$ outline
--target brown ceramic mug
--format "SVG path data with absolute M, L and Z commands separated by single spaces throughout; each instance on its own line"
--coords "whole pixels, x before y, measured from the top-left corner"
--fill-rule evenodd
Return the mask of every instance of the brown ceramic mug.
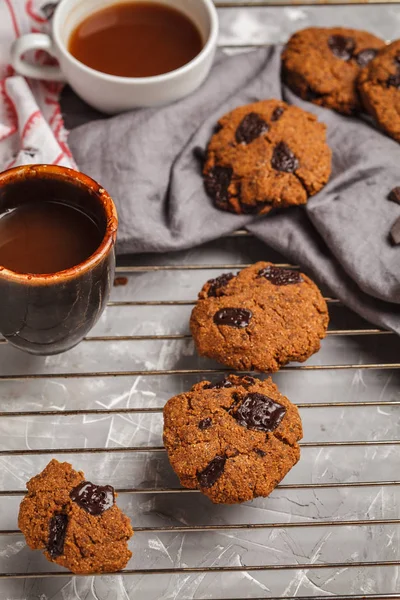
M 41 355 L 57 354 L 72 348 L 82 340 L 100 317 L 107 303 L 114 277 L 115 265 L 115 245 L 118 222 L 116 209 L 111 198 L 103 188 L 88 176 L 68 168 L 50 165 L 26 165 L 0 173 L 0 214 L 38 199 L 54 198 L 86 214 L 97 226 L 101 232 L 102 240 L 96 251 L 83 262 L 66 270 L 44 275 L 23 274 L 0 266 L 0 333 L 14 346 L 31 353 Z

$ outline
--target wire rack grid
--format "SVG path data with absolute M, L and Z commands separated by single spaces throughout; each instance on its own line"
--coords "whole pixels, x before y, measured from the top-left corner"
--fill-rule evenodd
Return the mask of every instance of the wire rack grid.
M 162 409 L 166 399 L 204 378 L 218 379 L 225 370 L 219 365 L 196 355 L 188 330 L 188 317 L 202 282 L 227 270 L 237 270 L 259 258 L 284 264 L 284 260 L 245 232 L 239 232 L 198 249 L 165 257 L 165 264 L 155 264 L 156 257 L 142 257 L 118 268 L 118 276 L 126 278 L 126 284 L 115 288 L 106 312 L 90 336 L 72 352 L 48 359 L 22 355 L 4 342 L 0 343 L 0 598 L 8 598 L 153 598 L 323 598 L 400 598 L 398 572 L 400 564 L 399 512 L 400 481 L 397 477 L 400 452 L 399 427 L 399 338 L 375 328 L 347 310 L 340 302 L 326 295 L 331 317 L 330 331 L 319 352 L 303 365 L 291 364 L 273 377 L 281 390 L 299 406 L 305 428 L 301 461 L 269 498 L 238 506 L 214 506 L 197 491 L 181 489 L 170 467 L 162 443 Z M 136 533 L 132 541 L 133 558 L 122 574 L 78 578 L 47 562 L 40 553 L 28 550 L 17 527 L 17 513 L 26 480 L 42 469 L 52 457 L 68 461 L 96 482 L 113 484 L 119 492 L 119 504 L 131 518 Z

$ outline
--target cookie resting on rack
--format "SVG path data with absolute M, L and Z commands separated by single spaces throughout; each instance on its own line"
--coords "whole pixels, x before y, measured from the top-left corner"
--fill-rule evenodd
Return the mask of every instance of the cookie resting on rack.
M 284 80 L 293 91 L 302 98 L 318 105 L 333 109 L 344 114 L 351 114 L 360 112 L 361 108 L 357 87 L 357 79 L 362 68 L 368 64 L 385 45 L 383 40 L 367 32 L 339 27 L 329 28 L 310 27 L 294 33 L 289 40 L 282 54 L 282 71 Z
M 121 511 L 115 503 L 116 494 L 111 486 L 99 486 L 85 480 L 84 473 L 75 471 L 68 462 L 60 463 L 54 458 L 41 473 L 31 479 L 27 484 L 28 493 L 20 505 L 18 524 L 28 544 L 31 549 L 43 549 L 47 559 L 64 567 L 77 574 L 109 572 L 115 572 L 124 568 L 132 555 L 126 544 L 133 534 L 130 520 Z
M 208 145 L 203 173 L 205 188 L 217 208 L 239 214 L 267 214 L 271 209 L 305 204 L 309 197 L 317 193 L 328 181 L 331 170 L 331 151 L 326 142 L 326 126 L 318 121 L 315 116 L 295 106 L 290 106 L 279 100 L 272 99 L 238 107 L 220 119 L 217 128 Z
M 374 117 L 379 126 L 390 136 L 400 143 L 400 39 L 383 48 L 379 53 L 360 74 L 358 85 L 361 98 L 364 106 L 367 112 Z
M 207 282 L 199 293 L 199 298 L 192 312 L 190 323 L 191 332 L 200 355 L 209 357 L 237 370 L 273 372 L 290 361 L 304 361 L 320 349 L 320 340 L 325 337 L 329 319 L 327 305 L 318 288 L 307 276 L 297 271 L 282 268 L 266 262 L 260 262 L 246 268 L 235 275 L 229 272 Z
M 204 381 L 193 386 L 189 392 L 170 398 L 164 409 L 164 443 L 172 466 L 183 486 L 192 489 L 199 489 L 215 503 L 233 504 L 248 501 L 260 496 L 268 496 L 300 458 L 300 449 L 297 442 L 302 438 L 302 426 L 297 407 L 281 394 L 270 378 L 264 381 L 247 376 L 243 377 L 232 375 L 214 384 Z

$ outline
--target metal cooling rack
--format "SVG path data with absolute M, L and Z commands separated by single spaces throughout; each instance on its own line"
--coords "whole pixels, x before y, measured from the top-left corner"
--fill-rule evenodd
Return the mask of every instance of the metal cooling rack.
M 399 341 L 397 336 L 369 325 L 327 294 L 331 318 L 330 330 L 320 352 L 303 365 L 291 364 L 273 377 L 282 391 L 299 406 L 305 428 L 301 461 L 269 498 L 234 507 L 214 506 L 197 491 L 181 489 L 170 468 L 162 442 L 162 408 L 168 398 L 204 378 L 217 379 L 226 369 L 196 355 L 188 330 L 188 318 L 198 290 L 205 280 L 228 270 L 237 270 L 256 260 L 272 260 L 284 265 L 280 257 L 243 231 L 198 249 L 165 256 L 163 265 L 155 264 L 159 257 L 143 256 L 118 269 L 118 276 L 126 277 L 127 285 L 115 287 L 107 311 L 89 338 L 68 354 L 46 359 L 22 355 L 2 341 L 0 348 L 0 598 L 108 598 L 111 589 L 115 598 L 258 598 L 277 597 L 377 599 L 400 598 L 399 482 Z M 52 457 L 70 461 L 77 469 L 83 469 L 89 479 L 114 485 L 120 494 L 118 502 L 131 518 L 136 533 L 130 545 L 135 554 L 123 574 L 75 577 L 26 548 L 17 526 L 17 511 L 26 480 L 41 470 Z

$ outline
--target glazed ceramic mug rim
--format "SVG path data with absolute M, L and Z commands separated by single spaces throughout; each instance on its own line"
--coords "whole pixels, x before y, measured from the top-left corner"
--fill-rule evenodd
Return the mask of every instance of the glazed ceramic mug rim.
M 106 226 L 103 238 L 96 250 L 84 261 L 68 269 L 52 273 L 40 274 L 32 274 L 20 273 L 0 266 L 0 277 L 16 283 L 36 285 L 44 285 L 60 283 L 70 280 L 90 271 L 100 263 L 103 259 L 107 257 L 110 251 L 115 244 L 118 225 L 118 218 L 116 208 L 112 199 L 103 187 L 87 175 L 69 168 L 61 166 L 44 164 L 30 164 L 12 168 L 0 173 L 0 190 L 3 186 L 10 185 L 17 180 L 24 180 L 31 178 L 53 179 L 68 182 L 74 185 L 78 183 L 89 191 L 91 190 L 103 209 L 106 220 Z
M 88 74 L 95 75 L 106 81 L 114 83 L 134 83 L 137 85 L 145 85 L 151 83 L 161 83 L 169 81 L 180 75 L 183 75 L 188 72 L 204 59 L 214 48 L 216 44 L 218 35 L 218 15 L 213 0 L 195 0 L 201 1 L 207 10 L 210 22 L 210 30 L 206 41 L 201 50 L 193 59 L 176 69 L 159 75 L 143 77 L 131 77 L 112 75 L 92 68 L 75 58 L 70 52 L 61 38 L 62 19 L 68 12 L 69 4 L 76 4 L 79 0 L 62 0 L 57 6 L 53 17 L 52 28 L 53 40 L 58 51 L 62 53 L 65 59 L 70 61 L 77 67 Z M 120 0 L 106 0 L 107 4 L 103 8 L 119 3 Z M 172 3 L 168 0 L 164 0 L 168 6 Z M 121 0 L 126 3 L 130 0 Z M 98 10 L 101 10 L 100 5 Z M 149 0 L 153 2 L 156 0 Z

